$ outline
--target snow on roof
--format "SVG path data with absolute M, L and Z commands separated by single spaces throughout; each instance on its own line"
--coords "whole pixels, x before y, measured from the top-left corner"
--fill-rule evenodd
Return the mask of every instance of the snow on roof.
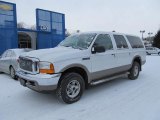
M 138 37 L 140 37 L 132 34 L 128 34 L 116 32 L 112 32 L 98 31 L 88 31 L 90 32 L 85 32 L 75 33 L 72 35 L 81 34 L 93 34 L 91 33 L 100 34 L 113 34 L 124 35 L 128 35 Z

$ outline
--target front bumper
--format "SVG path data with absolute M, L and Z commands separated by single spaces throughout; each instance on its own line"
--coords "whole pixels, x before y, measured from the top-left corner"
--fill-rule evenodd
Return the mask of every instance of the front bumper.
M 57 89 L 59 79 L 60 79 L 61 74 L 55 74 L 51 75 L 45 74 L 38 74 L 34 75 L 30 74 L 27 74 L 21 71 L 17 71 L 19 72 L 16 72 L 16 76 L 17 75 L 19 80 L 21 84 L 22 85 L 36 91 L 42 92 L 40 91 L 52 91 L 56 89 Z

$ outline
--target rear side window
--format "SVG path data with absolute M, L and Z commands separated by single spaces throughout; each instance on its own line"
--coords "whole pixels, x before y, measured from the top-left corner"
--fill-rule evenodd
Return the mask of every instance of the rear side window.
M 131 36 L 127 36 L 129 35 L 126 36 L 129 42 L 133 49 L 134 48 L 144 48 L 143 44 L 140 38 L 139 37 Z
M 105 50 L 112 50 L 113 48 L 112 42 L 110 36 L 107 34 L 100 34 L 97 38 L 94 44 L 94 45 L 101 46 L 105 47 Z
M 125 36 L 119 35 L 114 35 L 115 43 L 116 41 L 117 48 L 122 49 L 124 48 L 125 49 L 129 48 L 128 47 L 127 43 L 124 37 Z

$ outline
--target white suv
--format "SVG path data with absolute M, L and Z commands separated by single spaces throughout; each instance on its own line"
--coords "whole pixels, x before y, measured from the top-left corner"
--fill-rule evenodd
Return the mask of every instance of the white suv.
M 155 47 L 146 47 L 146 51 L 147 55 L 156 54 L 160 55 L 160 49 Z
M 113 32 L 93 32 L 87 33 L 76 34 L 68 37 L 63 41 L 55 48 L 38 50 L 27 53 L 20 57 L 19 66 L 20 66 L 19 70 L 17 74 L 21 83 L 21 85 L 26 86 L 31 89 L 40 92 L 57 90 L 57 95 L 65 102 L 70 104 L 78 101 L 81 97 L 85 88 L 86 88 L 90 85 L 92 85 L 116 78 L 123 74 L 128 74 L 128 78 L 132 80 L 137 79 L 142 68 L 141 66 L 146 62 L 146 53 L 145 48 L 142 41 L 139 37 L 131 35 L 127 35 Z

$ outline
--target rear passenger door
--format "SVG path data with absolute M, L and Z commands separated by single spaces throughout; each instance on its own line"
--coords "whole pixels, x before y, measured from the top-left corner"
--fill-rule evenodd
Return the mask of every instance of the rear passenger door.
M 131 62 L 130 52 L 129 47 L 125 38 L 123 35 L 113 35 L 113 36 L 115 40 L 116 46 L 117 48 L 116 53 L 115 57 L 116 56 L 117 63 L 117 67 L 121 67 L 119 68 L 123 70 L 127 69 L 127 66 L 128 68 Z
M 92 53 L 91 55 L 92 69 L 92 79 L 97 79 L 101 77 L 104 77 L 108 75 L 113 73 L 112 68 L 116 67 L 115 53 L 112 42 L 110 35 L 106 34 L 99 34 L 94 43 L 92 48 L 94 48 L 94 46 L 104 46 L 105 50 L 105 52 L 101 53 L 94 53 L 96 54 Z

